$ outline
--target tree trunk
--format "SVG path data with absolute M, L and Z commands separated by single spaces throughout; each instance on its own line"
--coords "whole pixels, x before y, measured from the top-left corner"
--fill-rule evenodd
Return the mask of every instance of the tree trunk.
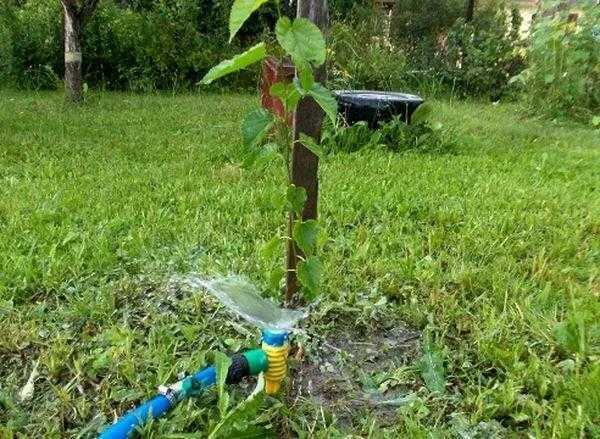
M 472 21 L 473 20 L 476 3 L 476 0 L 468 0 L 466 13 L 465 17 L 465 21 L 468 23 Z
M 83 101 L 82 62 L 81 44 L 82 22 L 81 16 L 73 5 L 62 2 L 64 14 L 64 55 L 65 77 L 65 84 L 67 99 L 72 102 L 79 103 Z
M 321 130 L 324 114 L 313 98 L 304 98 L 299 103 L 294 116 L 294 141 L 292 149 L 291 171 L 290 180 L 296 186 L 305 188 L 307 195 L 307 199 L 302 216 L 302 220 L 317 219 L 318 195 L 318 157 L 297 141 L 301 133 L 308 135 L 319 142 L 321 137 Z M 301 253 L 294 241 L 288 239 L 287 260 L 286 291 L 286 304 L 293 305 L 300 303 L 296 270 Z M 298 0 L 297 16 L 307 18 L 316 24 L 322 32 L 326 34 L 328 23 L 328 9 L 327 0 Z M 324 65 L 315 71 L 315 80 L 324 84 L 326 77 L 326 69 Z M 294 215 L 290 214 L 288 228 L 290 237 L 295 219 Z

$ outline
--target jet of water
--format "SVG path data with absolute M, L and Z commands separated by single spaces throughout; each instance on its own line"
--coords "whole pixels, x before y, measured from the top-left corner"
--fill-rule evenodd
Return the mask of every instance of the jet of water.
M 179 285 L 194 291 L 203 290 L 209 293 L 232 312 L 259 328 L 289 332 L 293 330 L 299 321 L 309 315 L 305 309 L 295 310 L 283 308 L 271 300 L 262 297 L 258 289 L 244 278 L 237 276 L 230 276 L 219 278 L 208 279 L 196 274 L 185 275 L 172 277 L 171 281 Z

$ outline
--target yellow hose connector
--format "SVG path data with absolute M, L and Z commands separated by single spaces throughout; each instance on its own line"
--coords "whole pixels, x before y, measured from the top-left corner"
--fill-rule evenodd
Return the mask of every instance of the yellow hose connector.
M 265 381 L 265 392 L 269 395 L 274 395 L 279 391 L 281 384 L 287 373 L 287 360 L 289 353 L 289 345 L 287 341 L 281 346 L 272 346 L 263 341 L 262 345 L 262 349 L 266 354 L 268 358 L 268 368 L 264 375 Z

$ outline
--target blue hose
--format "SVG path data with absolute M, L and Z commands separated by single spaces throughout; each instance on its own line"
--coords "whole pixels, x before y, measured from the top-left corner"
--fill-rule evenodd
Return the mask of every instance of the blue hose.
M 164 395 L 160 394 L 123 416 L 114 424 L 108 427 L 99 437 L 99 439 L 125 439 L 140 426 L 144 424 L 150 417 L 157 418 L 163 415 L 176 405 L 177 401 L 172 402 Z M 202 386 L 200 388 L 208 388 L 216 383 L 216 368 L 211 366 L 197 372 L 193 375 L 193 379 Z

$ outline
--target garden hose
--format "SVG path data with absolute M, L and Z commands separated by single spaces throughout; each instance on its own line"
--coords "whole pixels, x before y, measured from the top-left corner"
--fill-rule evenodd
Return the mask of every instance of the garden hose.
M 98 439 L 125 439 L 139 427 L 143 425 L 151 418 L 158 418 L 166 413 L 184 399 L 192 396 L 196 396 L 216 383 L 216 369 L 213 365 L 190 375 L 171 385 L 159 387 L 159 394 L 153 398 L 125 415 L 114 424 L 110 426 L 100 435 Z M 241 354 L 233 355 L 226 379 L 226 384 L 237 384 L 244 378 L 251 375 L 257 375 L 267 370 L 268 366 L 268 356 L 260 349 L 256 349 Z
M 99 439 L 125 439 L 138 428 L 142 426 L 151 418 L 158 418 L 166 413 L 184 399 L 201 394 L 205 390 L 217 383 L 217 372 L 215 366 L 209 366 L 191 375 L 185 376 L 179 381 L 169 386 L 160 386 L 158 395 L 126 414 L 100 434 Z M 270 395 L 276 394 L 279 390 L 287 372 L 287 360 L 289 351 L 288 336 L 287 332 L 264 330 L 262 334 L 262 349 L 256 349 L 232 356 L 225 382 L 229 384 L 238 384 L 244 377 L 258 375 L 264 372 L 265 384 L 265 392 Z

